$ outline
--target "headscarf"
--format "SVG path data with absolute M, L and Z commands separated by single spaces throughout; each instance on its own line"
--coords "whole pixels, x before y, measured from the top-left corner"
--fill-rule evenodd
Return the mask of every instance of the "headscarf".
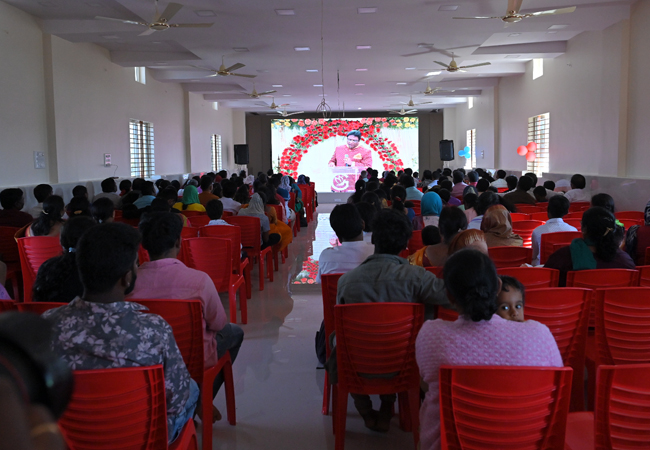
M 263 201 L 259 194 L 255 193 L 251 198 L 247 208 L 241 209 L 240 210 L 238 215 L 247 216 L 257 216 L 265 214 L 265 206 Z
M 640 227 L 639 225 L 634 225 L 628 229 L 625 240 L 625 249 L 632 259 L 636 262 L 638 258 L 637 251 L 637 233 Z M 650 200 L 646 205 L 644 215 L 645 226 L 650 226 Z
M 278 187 L 284 189 L 289 192 L 291 191 L 289 176 L 286 175 L 282 177 L 280 186 Z
M 188 184 L 185 188 L 183 193 L 182 202 L 185 205 L 189 205 L 197 203 L 201 203 L 198 196 L 198 190 L 194 185 Z
M 500 205 L 495 205 L 488 208 L 483 218 L 481 224 L 481 229 L 485 234 L 485 239 L 489 247 L 500 246 L 523 246 L 523 239 L 512 231 L 512 222 L 510 214 L 504 206 Z
M 254 182 L 255 181 L 255 177 L 253 175 L 249 175 L 244 179 L 244 183 L 247 185 L 252 185 Z
M 462 196 L 465 197 L 468 193 L 472 193 L 478 196 L 478 192 L 476 187 L 473 185 L 468 185 L 468 186 L 464 188 Z
M 421 216 L 439 216 L 443 207 L 441 198 L 437 193 L 433 192 L 426 192 L 421 199 Z
M 299 175 L 298 179 L 298 183 L 299 185 L 304 184 L 302 185 L 307 184 L 306 182 L 305 175 Z
M 456 252 L 476 242 L 480 241 L 485 242 L 486 240 L 485 234 L 481 230 L 473 229 L 464 230 L 457 233 L 451 241 L 448 248 L 448 255 L 451 255 Z

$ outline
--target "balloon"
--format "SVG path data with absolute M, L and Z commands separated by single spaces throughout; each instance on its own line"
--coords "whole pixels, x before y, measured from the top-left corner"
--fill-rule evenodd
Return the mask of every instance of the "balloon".
M 467 145 L 464 149 L 465 152 L 468 153 L 471 151 L 470 147 L 468 146 Z
M 534 142 L 529 142 L 526 147 L 527 148 L 529 152 L 535 152 L 537 148 L 537 144 Z
M 469 149 L 465 150 L 465 152 L 466 158 L 470 158 L 471 156 L 471 151 L 472 150 Z
M 526 155 L 526 157 L 527 161 L 531 162 L 535 160 L 536 158 L 536 153 L 534 152 L 528 152 Z
M 522 156 L 526 156 L 526 155 L 528 152 L 528 148 L 525 146 L 519 146 L 517 149 L 517 151 L 518 155 Z

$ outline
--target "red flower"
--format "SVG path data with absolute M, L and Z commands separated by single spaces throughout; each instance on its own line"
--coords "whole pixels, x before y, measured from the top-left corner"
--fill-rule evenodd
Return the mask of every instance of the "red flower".
M 294 123 L 298 121 L 298 119 L 294 118 L 290 120 Z
M 304 121 L 306 125 L 311 125 L 312 121 L 311 119 L 307 119 Z
M 305 125 L 305 121 L 300 120 L 298 123 L 299 126 L 304 127 Z

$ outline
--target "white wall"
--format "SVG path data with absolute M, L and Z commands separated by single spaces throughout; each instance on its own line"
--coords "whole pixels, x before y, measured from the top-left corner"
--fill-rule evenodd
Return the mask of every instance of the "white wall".
M 203 100 L 202 95 L 189 93 L 190 142 L 191 150 L 191 172 L 210 171 L 212 166 L 211 153 L 211 136 L 218 133 L 221 137 L 222 153 L 222 162 L 224 170 L 234 170 L 233 137 L 233 111 L 229 108 L 223 107 L 220 103 L 218 111 L 214 109 L 213 102 Z

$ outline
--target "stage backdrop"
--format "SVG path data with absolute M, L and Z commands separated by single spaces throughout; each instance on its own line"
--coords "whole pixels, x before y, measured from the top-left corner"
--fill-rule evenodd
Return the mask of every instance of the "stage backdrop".
M 290 175 L 295 178 L 300 174 L 307 174 L 315 184 L 318 191 L 325 192 L 343 192 L 354 191 L 354 183 L 360 171 L 366 168 L 366 162 L 371 167 L 381 172 L 385 170 L 399 170 L 408 167 L 418 171 L 418 119 L 414 117 L 382 117 L 384 118 L 326 119 L 319 118 L 307 119 L 276 119 L 272 121 L 272 159 L 275 171 Z M 362 136 L 359 146 L 350 153 L 363 154 L 365 162 L 339 162 L 336 167 L 328 167 L 337 147 L 346 145 L 346 135 L 353 130 L 359 130 Z

